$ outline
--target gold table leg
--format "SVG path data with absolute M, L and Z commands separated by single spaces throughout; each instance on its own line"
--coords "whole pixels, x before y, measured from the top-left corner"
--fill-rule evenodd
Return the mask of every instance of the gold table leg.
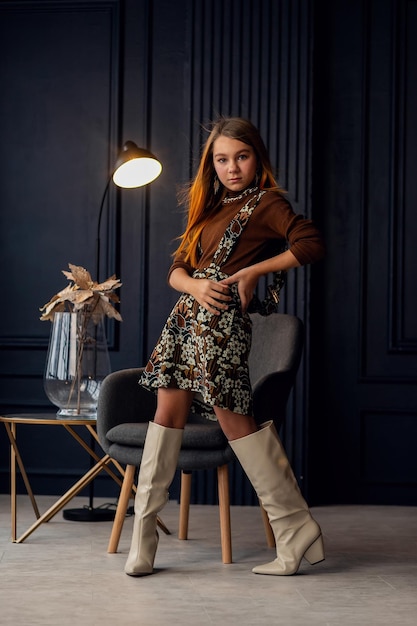
M 65 428 L 73 437 L 88 453 L 97 463 L 100 459 L 100 458 L 73 428 L 67 424 L 63 424 Z M 122 485 L 122 481 L 111 469 L 106 466 L 102 467 L 113 479 L 121 488 Z M 99 444 L 98 436 L 94 428 L 87 425 L 86 427 L 93 436 Z M 116 461 L 112 461 L 119 471 L 124 475 L 124 472 L 121 467 Z
M 40 514 L 31 486 L 17 445 L 16 423 L 10 424 L 5 422 L 4 424 L 11 444 L 11 499 L 11 519 L 12 541 L 16 543 L 17 529 L 17 504 L 16 500 L 17 496 L 17 486 L 16 463 L 17 463 L 25 485 L 26 490 L 30 498 L 36 517 L 39 518 Z
M 17 423 L 3 422 L 10 442 L 11 454 L 10 464 L 11 484 L 11 538 L 13 543 L 21 543 L 43 523 L 48 521 L 54 516 L 73 498 L 94 479 L 102 470 L 106 471 L 118 485 L 122 486 L 122 479 L 113 472 L 107 465 L 111 462 L 123 478 L 125 471 L 119 463 L 111 458 L 107 454 L 100 458 L 76 431 L 70 425 L 62 424 L 72 436 L 88 453 L 96 462 L 85 475 L 64 493 L 46 512 L 41 515 L 17 444 Z M 37 521 L 17 539 L 17 466 L 18 466 L 33 508 Z M 84 425 L 99 444 L 98 436 L 94 427 L 88 424 Z
M 106 455 L 97 463 L 79 480 L 53 505 L 42 515 L 38 518 L 36 522 L 16 540 L 16 543 L 21 543 L 41 525 L 42 523 L 47 522 L 54 516 L 74 497 L 98 475 L 111 460 L 110 455 Z

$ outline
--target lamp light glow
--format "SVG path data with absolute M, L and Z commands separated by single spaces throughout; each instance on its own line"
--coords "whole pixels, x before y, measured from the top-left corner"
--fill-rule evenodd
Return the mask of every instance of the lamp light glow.
M 124 145 L 123 149 L 116 163 L 113 175 L 113 182 L 120 187 L 127 188 L 133 188 L 143 186 L 155 180 L 160 174 L 162 170 L 162 165 L 154 155 L 146 149 L 140 148 L 132 141 L 127 141 Z

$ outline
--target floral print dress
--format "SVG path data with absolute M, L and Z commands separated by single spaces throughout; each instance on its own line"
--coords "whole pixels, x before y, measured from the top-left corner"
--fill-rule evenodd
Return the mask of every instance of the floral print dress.
M 212 406 L 216 406 L 227 409 L 239 414 L 252 415 L 252 396 L 248 365 L 248 358 L 251 345 L 251 321 L 248 313 L 242 314 L 236 285 L 232 285 L 231 290 L 232 299 L 227 310 L 214 315 L 198 304 L 194 297 L 188 294 L 182 294 L 170 314 L 139 382 L 143 386 L 151 390 L 155 390 L 160 387 L 188 390 L 195 393 L 192 409 L 209 419 L 216 419 Z M 222 238 L 210 265 L 202 270 L 195 270 L 192 276 L 196 278 L 209 278 L 216 281 L 224 279 L 228 276 L 221 271 L 221 267 L 231 253 L 238 239 L 264 192 L 255 188 L 245 204 L 231 221 Z

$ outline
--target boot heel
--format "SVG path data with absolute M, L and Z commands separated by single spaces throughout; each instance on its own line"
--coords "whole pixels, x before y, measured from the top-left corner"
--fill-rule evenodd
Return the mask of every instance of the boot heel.
M 304 558 L 312 565 L 324 560 L 325 558 L 323 540 L 322 535 L 320 535 L 307 550 L 304 554 Z

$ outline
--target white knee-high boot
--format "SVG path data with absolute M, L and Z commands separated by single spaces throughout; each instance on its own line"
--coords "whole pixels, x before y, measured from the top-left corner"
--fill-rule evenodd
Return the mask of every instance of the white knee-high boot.
M 276 540 L 277 558 L 270 563 L 255 567 L 252 571 L 258 574 L 281 575 L 290 575 L 296 573 L 303 557 L 311 564 L 324 560 L 324 550 L 321 529 L 310 513 L 307 505 L 301 493 L 282 445 L 272 421 L 262 424 L 260 431 L 229 442 L 254 488 L 267 513 Z
M 130 550 L 124 571 L 130 576 L 140 576 L 152 573 L 155 556 L 158 543 L 157 520 L 157 515 L 166 503 L 168 499 L 168 489 L 174 476 L 182 440 L 183 430 L 163 427 L 150 421 L 148 428 L 140 469 L 134 508 L 135 514 L 133 532 Z

